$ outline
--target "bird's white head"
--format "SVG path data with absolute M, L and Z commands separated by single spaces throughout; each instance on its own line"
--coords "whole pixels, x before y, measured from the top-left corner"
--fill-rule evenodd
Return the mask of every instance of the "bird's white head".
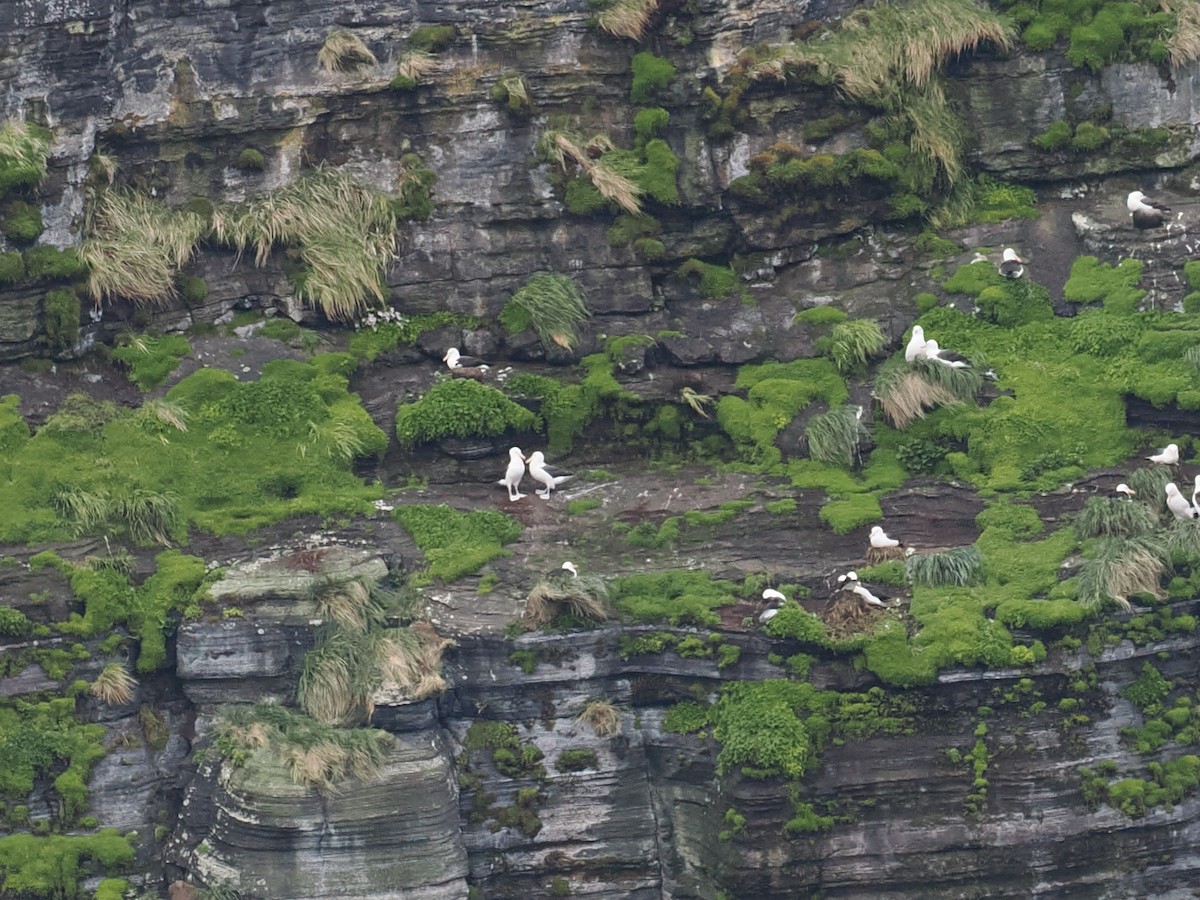
M 545 461 L 543 451 L 534 451 L 527 459 L 527 461 L 530 465 L 543 466 Z
M 912 334 L 914 338 L 920 340 L 924 340 L 924 336 L 923 327 L 918 325 L 914 325 L 912 330 Z
M 443 358 L 443 361 L 448 363 L 450 366 L 454 366 L 458 359 L 460 354 L 457 348 L 451 346 L 446 352 Z
M 1131 497 L 1137 493 L 1125 483 L 1121 483 L 1116 486 L 1115 491 L 1118 493 L 1124 494 Z M 1197 476 L 1197 484 L 1200 485 L 1200 476 Z
M 1012 248 L 1006 248 L 1003 252 L 1003 260 L 1007 262 L 1016 262 L 1023 263 L 1023 261 Z
M 929 339 L 927 342 L 927 354 L 930 356 L 936 356 L 940 348 L 940 346 L 936 340 L 937 339 Z
M 509 451 L 510 460 L 514 461 L 519 460 L 524 462 L 525 458 L 519 447 L 511 447 Z
M 578 569 L 571 561 L 567 561 L 562 564 L 561 568 L 571 573 L 573 577 L 578 577 Z
M 877 535 L 882 536 L 885 534 L 884 530 L 881 526 L 877 525 L 873 526 L 870 532 L 871 535 Z
M 1142 191 L 1132 191 L 1127 198 L 1127 209 L 1132 212 L 1143 207 L 1145 196 Z
M 1172 482 L 1170 482 L 1165 485 L 1164 491 L 1168 497 L 1174 496 L 1180 494 L 1179 490 L 1176 484 Z

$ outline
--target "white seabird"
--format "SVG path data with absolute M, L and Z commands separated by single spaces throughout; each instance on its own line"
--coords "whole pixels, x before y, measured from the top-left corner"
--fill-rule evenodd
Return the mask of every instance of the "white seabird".
M 765 589 L 761 595 L 763 600 L 771 600 L 782 603 L 787 599 L 783 593 L 774 589 Z
M 1132 223 L 1136 229 L 1150 229 L 1162 226 L 1164 221 L 1164 213 L 1170 212 L 1170 208 L 1155 202 L 1146 197 L 1141 191 L 1132 191 L 1127 198 L 1127 207 L 1131 215 Z
M 1146 457 L 1150 462 L 1172 466 L 1176 465 L 1179 461 L 1179 450 L 1178 445 L 1174 443 L 1169 443 L 1163 450 L 1156 454 Z
M 1192 495 L 1192 504 L 1200 511 L 1200 503 L 1197 499 L 1197 495 L 1200 494 L 1200 473 L 1195 477 L 1194 488 Z
M 905 350 L 905 358 L 906 362 L 911 362 L 926 355 L 927 345 L 922 326 L 914 325 L 912 330 L 912 334 Z
M 1185 499 L 1174 482 L 1172 482 L 1165 484 L 1166 502 L 1169 509 L 1175 518 L 1185 520 L 1200 517 L 1200 511 Z
M 535 491 L 542 499 L 549 500 L 552 492 L 561 484 L 574 477 L 573 473 L 561 468 L 549 466 L 545 463 L 543 451 L 535 451 L 528 459 L 530 475 L 545 486 L 545 490 Z
M 858 583 L 854 583 L 852 587 L 846 588 L 851 592 L 855 594 L 865 601 L 868 605 L 883 608 L 887 608 L 888 604 L 881 599 L 864 586 Z
M 487 372 L 489 367 L 487 363 L 481 359 L 475 357 L 462 355 L 457 348 L 451 347 L 446 352 L 443 359 L 449 369 L 466 368 L 477 368 Z
M 870 544 L 872 549 L 889 549 L 898 547 L 901 544 L 899 540 L 889 537 L 881 526 L 876 525 L 872 527 L 870 534 Z M 857 580 L 857 575 L 854 575 L 854 580 Z
M 1127 499 L 1131 499 L 1137 493 L 1125 483 L 1120 483 L 1115 487 L 1115 492 L 1122 495 Z
M 765 624 L 777 615 L 779 611 L 777 608 L 770 608 L 765 610 L 759 615 L 758 620 L 760 623 Z
M 1014 279 L 1018 279 L 1023 275 L 1024 269 L 1023 261 L 1012 248 L 1006 248 L 1003 252 L 1003 259 L 998 268 L 999 274 L 1005 278 Z
M 519 491 L 519 485 L 526 471 L 525 459 L 520 448 L 512 447 L 509 451 L 510 460 L 504 476 L 497 484 L 508 487 L 510 503 L 525 497 Z
M 967 368 L 971 365 L 968 358 L 954 351 L 941 348 L 935 339 L 930 339 L 926 346 L 926 356 L 930 359 L 944 365 L 955 368 Z
M 855 570 L 851 570 L 837 578 L 837 582 L 844 585 L 846 581 L 854 582 L 858 582 L 858 576 Z

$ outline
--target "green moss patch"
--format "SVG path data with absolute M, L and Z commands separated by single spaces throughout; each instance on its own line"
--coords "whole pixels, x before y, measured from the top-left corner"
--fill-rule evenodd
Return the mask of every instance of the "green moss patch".
M 711 626 L 720 624 L 720 617 L 714 610 L 738 603 L 738 587 L 732 582 L 712 579 L 707 573 L 690 571 L 673 571 L 664 573 L 621 576 L 610 583 L 610 597 L 619 613 L 633 622 L 646 624 L 666 622 L 672 625 L 688 624 Z
M 445 505 L 405 505 L 397 508 L 392 515 L 410 534 L 426 557 L 428 577 L 444 582 L 451 582 L 462 576 L 473 573 L 492 559 L 510 554 L 502 547 L 519 539 L 522 532 L 522 525 L 511 517 L 492 510 L 459 511 Z
M 124 364 L 129 369 L 129 378 L 144 391 L 148 391 L 162 384 L 183 359 L 191 352 L 190 342 L 181 335 L 171 334 L 161 336 L 139 335 L 131 336 L 112 350 L 112 357 Z
M 413 403 L 400 405 L 397 411 L 396 426 L 397 440 L 406 447 L 452 437 L 493 437 L 509 432 L 534 431 L 539 424 L 536 415 L 510 400 L 497 389 L 467 378 L 451 378 L 434 385 L 421 399 Z
M 69 835 L 36 836 L 29 834 L 15 834 L 0 838 L 0 890 L 13 896 L 74 898 L 79 896 L 79 881 L 99 871 L 109 872 L 126 868 L 133 864 L 135 854 L 132 845 L 114 829 L 105 829 L 91 835 Z

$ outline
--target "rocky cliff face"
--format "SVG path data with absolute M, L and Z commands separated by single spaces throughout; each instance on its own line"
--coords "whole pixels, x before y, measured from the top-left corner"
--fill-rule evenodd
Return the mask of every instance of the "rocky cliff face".
M 602 576 L 657 569 L 702 569 L 733 580 L 767 571 L 828 601 L 830 573 L 863 564 L 864 534 L 837 535 L 817 516 L 819 489 L 776 490 L 749 476 L 692 471 L 648 473 L 616 442 L 578 447 L 576 457 L 612 469 L 600 510 L 581 517 L 531 498 L 518 508 L 526 536 L 489 570 L 501 588 L 470 577 L 423 592 L 421 617 L 458 643 L 445 654 L 446 691 L 431 700 L 378 693 L 370 722 L 393 736 L 372 774 L 320 790 L 295 783 L 286 762 L 259 752 L 235 759 L 217 746 L 215 724 L 224 703 L 290 703 L 319 628 L 306 592 L 318 576 L 380 578 L 414 573 L 424 559 L 410 537 L 385 515 L 337 527 L 308 521 L 244 539 L 195 536 L 189 551 L 229 570 L 206 609 L 178 626 L 167 665 L 119 704 L 80 698 L 81 716 L 104 726 L 105 750 L 88 783 L 96 824 L 135 833 L 137 885 L 155 896 L 223 885 L 265 900 L 587 896 L 601 898 L 1180 897 L 1196 883 L 1197 797 L 1140 809 L 1099 802 L 1088 771 L 1104 763 L 1143 779 L 1181 748 L 1135 754 L 1120 733 L 1146 718 L 1125 695 L 1151 661 L 1182 690 L 1194 690 L 1198 639 L 1113 631 L 1083 646 L 1064 631 L 1044 662 L 1021 669 L 953 668 L 927 687 L 887 691 L 894 728 L 830 731 L 801 781 L 750 777 L 720 765 L 721 742 L 708 727 L 683 733 L 664 722 L 679 701 L 715 701 L 724 685 L 788 677 L 782 659 L 813 654 L 805 680 L 876 710 L 878 681 L 845 655 L 762 634 L 751 595 L 709 628 L 623 625 L 505 637 L 537 569 L 583 547 Z M 1144 261 L 1148 309 L 1176 309 L 1189 290 L 1182 266 L 1194 249 L 1195 204 L 1177 204 L 1174 228 L 1148 235 L 1132 230 L 1121 199 L 1132 186 L 1192 191 L 1198 69 L 1120 63 L 1096 73 L 1071 67 L 1061 53 L 997 55 L 986 49 L 952 63 L 946 89 L 970 136 L 971 170 L 1038 186 L 1039 218 L 955 229 L 956 252 L 938 261 L 919 248 L 915 220 L 898 220 L 882 195 L 849 187 L 802 211 L 749 203 L 728 189 L 773 144 L 842 155 L 868 146 L 871 112 L 848 105 L 828 86 L 738 81 L 738 52 L 844 17 L 849 2 L 663 4 L 643 43 L 601 32 L 585 2 L 428 5 L 82 0 L 17 0 L 0 7 L 0 118 L 21 117 L 53 129 L 48 176 L 35 194 L 45 226 L 39 245 L 77 246 L 100 155 L 118 165 L 115 181 L 174 207 L 239 202 L 286 184 L 320 162 L 394 194 L 413 153 L 437 176 L 430 218 L 402 224 L 398 257 L 386 272 L 387 303 L 407 316 L 445 311 L 482 319 L 480 327 L 445 326 L 354 374 L 368 411 L 390 434 L 397 399 L 429 388 L 431 364 L 450 343 L 501 362 L 567 364 L 623 335 L 654 335 L 653 347 L 621 360 L 624 387 L 646 401 L 678 397 L 681 388 L 731 393 L 738 364 L 814 356 L 819 331 L 795 320 L 797 310 L 832 304 L 900 339 L 917 312 L 917 298 L 980 246 L 1023 245 L 1062 314 L 1061 288 L 1076 255 Z M 82 300 L 83 324 L 48 375 L 12 364 L 45 351 L 47 284 L 28 277 L 0 290 L 0 393 L 20 392 L 26 419 L 40 424 L 71 390 L 100 390 L 130 406 L 143 399 L 86 350 L 132 328 L 178 330 L 229 320 L 234 310 L 263 310 L 335 331 L 300 301 L 282 252 L 261 267 L 210 240 L 185 269 L 207 292 L 149 307 Z M 652 99 L 671 115 L 662 136 L 679 160 L 678 203 L 654 206 L 662 255 L 650 262 L 610 234 L 615 212 L 570 213 L 562 180 L 538 154 L 539 137 L 560 125 L 634 145 L 631 58 L 641 49 L 671 61 L 679 74 Z M 983 499 L 961 483 L 919 481 L 882 499 L 889 526 L 918 547 L 963 547 L 977 539 Z M 427 479 L 419 501 L 495 506 L 493 445 L 403 453 L 394 444 L 372 475 L 397 489 L 408 475 Z M 509 333 L 494 322 L 510 296 L 536 271 L 571 272 L 594 316 L 571 352 Z M 62 622 L 80 603 L 61 574 L 27 565 L 35 548 L 4 547 L 0 597 L 38 622 Z M 611 531 L 748 497 L 750 511 L 665 549 L 616 548 Z M 0 696 L 26 698 L 65 688 L 47 651 L 69 652 L 71 639 L 8 637 Z M 1164 129 L 1156 143 L 1116 142 L 1099 152 L 1039 148 L 1033 141 L 1059 120 L 1107 122 L 1126 130 Z M 434 71 L 406 88 L 391 83 L 420 29 L 450 25 Z M 351 73 L 326 72 L 317 57 L 332 30 L 350 30 L 377 60 Z M 247 335 L 237 350 L 188 360 L 248 375 L 270 356 L 303 355 Z M 717 302 L 676 270 L 688 258 L 734 268 L 737 297 Z M 1038 502 L 1041 519 L 1056 524 L 1118 475 L 1107 472 Z M 736 655 L 631 652 L 627 639 L 660 634 L 738 649 Z M 532 107 L 513 111 L 490 93 L 512 71 L 525 79 Z M 715 133 L 710 91 L 739 98 L 733 135 Z M 479 725 L 500 725 L 527 765 L 498 762 Z M 47 819 L 59 801 L 48 782 L 35 785 L 25 819 Z M 1165 413 L 1146 403 L 1128 410 L 1131 424 L 1166 427 Z M 318 572 L 286 560 L 316 545 L 328 550 Z M 613 704 L 617 721 L 597 726 L 585 712 L 596 699 Z M 55 548 L 72 560 L 101 552 L 99 541 Z M 1194 413 L 1171 409 L 1173 431 L 1194 430 Z M 93 681 L 100 666 L 82 659 L 69 674 Z M 262 169 L 237 164 L 244 149 L 262 153 Z M 765 507 L 786 497 L 798 505 L 783 517 Z M 148 553 L 137 551 L 137 578 L 153 572 Z M 852 400 L 871 406 L 868 387 L 854 384 Z

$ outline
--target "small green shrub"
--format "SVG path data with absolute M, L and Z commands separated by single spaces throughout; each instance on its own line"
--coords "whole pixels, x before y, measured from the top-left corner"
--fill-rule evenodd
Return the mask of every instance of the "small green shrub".
M 0 211 L 0 229 L 6 237 L 18 244 L 31 243 L 41 235 L 44 229 L 40 207 L 18 200 L 11 200 Z
M 264 170 L 266 166 L 266 160 L 262 152 L 254 148 L 247 147 L 240 152 L 234 164 L 239 170 L 250 172 L 260 172 Z
M 1039 149 L 1049 151 L 1055 151 L 1064 149 L 1071 145 L 1073 130 L 1068 122 L 1060 120 L 1053 123 L 1044 131 L 1032 139 L 1033 145 Z
M 694 276 L 698 276 L 698 287 L 702 296 L 711 299 L 722 299 L 727 297 L 736 289 L 738 277 L 731 267 L 711 264 L 692 258 L 680 265 L 675 273 L 678 277 L 689 279 Z
M 201 305 L 208 295 L 208 286 L 206 281 L 201 278 L 184 274 L 180 274 L 177 279 L 180 295 L 189 306 Z
M 981 554 L 976 546 L 968 546 L 938 552 L 913 554 L 905 560 L 905 575 L 912 584 L 924 587 L 967 586 L 981 583 L 983 576 L 983 563 Z
M 22 255 L 18 252 L 0 252 L 0 285 L 18 283 L 25 275 L 25 265 Z
M 37 246 L 25 251 L 25 265 L 26 275 L 30 280 L 37 281 L 74 280 L 87 274 L 87 267 L 72 247 L 64 250 L 49 246 Z
M 508 399 L 497 389 L 470 379 L 453 378 L 435 384 L 419 401 L 399 406 L 396 419 L 396 434 L 401 446 L 410 447 L 450 437 L 489 437 L 511 432 L 536 430 L 538 418 L 530 411 Z
M 656 94 L 667 87 L 675 77 L 676 67 L 669 61 L 644 51 L 636 54 L 633 58 L 631 65 L 633 76 L 630 93 L 630 100 L 636 104 L 645 104 Z
M 80 320 L 80 300 L 72 289 L 55 289 L 47 292 L 42 304 L 44 342 L 48 349 L 54 352 L 59 352 L 72 348 L 78 339 Z
M 121 345 L 113 349 L 112 356 L 127 366 L 129 370 L 129 378 L 144 391 L 149 391 L 163 383 L 170 374 L 191 351 L 190 343 L 181 335 L 172 334 L 155 337 L 147 335 L 131 336 Z
M 578 772 L 588 768 L 595 769 L 599 764 L 597 755 L 594 750 L 586 749 L 567 749 L 560 753 L 555 764 L 556 770 L 562 772 Z
M 10 118 L 0 124 L 0 199 L 15 187 L 37 187 L 47 174 L 47 159 L 51 145 L 51 135 L 49 131 L 39 126 Z
M 452 25 L 433 25 L 429 26 L 419 26 L 412 32 L 408 39 L 409 46 L 415 50 L 431 54 L 441 52 L 449 47 L 457 36 L 457 28 Z
M 1077 152 L 1094 152 L 1107 144 L 1110 139 L 1110 134 L 1107 128 L 1088 122 L 1083 122 L 1076 126 L 1074 135 L 1071 141 L 1071 148 Z

